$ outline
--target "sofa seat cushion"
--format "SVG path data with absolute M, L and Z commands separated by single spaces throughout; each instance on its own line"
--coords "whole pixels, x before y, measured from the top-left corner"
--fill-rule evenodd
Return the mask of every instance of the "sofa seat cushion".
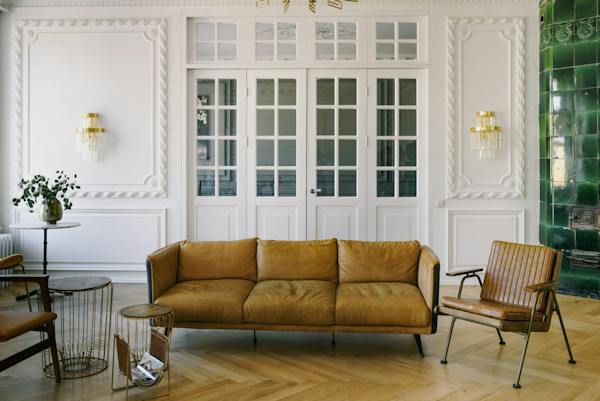
M 376 283 L 341 283 L 337 289 L 335 316 L 336 325 L 376 325 L 421 327 L 430 325 L 431 313 L 418 287 L 412 284 L 395 282 L 380 282 Z
M 268 280 L 257 283 L 244 304 L 244 314 L 246 322 L 265 324 L 316 325 L 332 325 L 334 321 L 335 298 L 336 284 L 327 281 L 309 280 L 286 281 L 282 280 Z
M 221 279 L 217 280 L 194 280 L 178 282 L 155 300 L 156 304 L 170 305 L 174 310 L 175 321 L 198 322 L 219 322 L 240 323 L 244 322 L 243 315 L 243 305 L 245 301 L 255 284 L 253 281 L 237 279 Z
M 446 307 L 497 319 L 501 320 L 524 321 L 529 321 L 531 317 L 531 308 L 522 307 L 511 305 L 503 304 L 491 301 L 477 299 L 450 297 L 443 297 L 441 304 Z M 536 312 L 534 319 L 540 321 L 544 318 L 542 312 Z

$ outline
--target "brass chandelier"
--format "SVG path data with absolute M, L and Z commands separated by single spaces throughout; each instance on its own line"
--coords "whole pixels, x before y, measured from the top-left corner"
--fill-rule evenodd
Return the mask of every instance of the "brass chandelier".
M 343 1 L 357 2 L 360 0 L 327 0 L 327 5 L 339 9 L 343 9 Z M 316 6 L 317 0 L 308 0 L 307 4 L 310 11 L 314 13 L 316 12 Z M 263 7 L 269 5 L 269 0 L 256 0 L 256 7 L 258 8 Z M 291 0 L 281 0 L 284 8 L 284 13 L 287 12 L 291 4 Z

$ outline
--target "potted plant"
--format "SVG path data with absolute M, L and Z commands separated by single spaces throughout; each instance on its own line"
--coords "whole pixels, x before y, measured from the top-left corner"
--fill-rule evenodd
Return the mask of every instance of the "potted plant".
M 80 188 L 76 183 L 77 174 L 74 174 L 72 178 L 62 171 L 56 171 L 57 176 L 52 182 L 46 177 L 42 175 L 36 175 L 31 179 L 21 179 L 18 185 L 21 192 L 20 196 L 12 199 L 14 206 L 18 206 L 22 201 L 30 208 L 30 212 L 33 212 L 33 208 L 40 197 L 41 199 L 41 205 L 39 213 L 41 220 L 53 225 L 62 218 L 63 213 L 63 209 L 68 210 L 72 208 L 72 204 L 67 195 L 69 192 Z M 59 197 L 62 201 L 62 206 L 59 200 Z

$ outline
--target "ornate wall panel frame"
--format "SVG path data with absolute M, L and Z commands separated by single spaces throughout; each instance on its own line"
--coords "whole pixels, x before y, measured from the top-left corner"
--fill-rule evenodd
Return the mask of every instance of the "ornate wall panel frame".
M 167 196 L 167 19 L 24 19 L 15 21 L 14 44 L 15 75 L 16 147 L 16 164 L 17 180 L 21 179 L 25 173 L 24 168 L 24 136 L 29 134 L 24 127 L 29 114 L 25 104 L 28 87 L 28 54 L 30 45 L 44 32 L 57 32 L 63 29 L 67 32 L 83 33 L 91 31 L 96 32 L 115 32 L 122 33 L 141 32 L 147 40 L 152 43 L 152 68 L 153 78 L 152 87 L 153 119 L 152 145 L 152 172 L 134 189 L 113 188 L 93 190 L 84 188 L 74 193 L 74 197 L 101 198 L 158 198 Z
M 525 19 L 521 17 L 502 17 L 480 18 L 453 17 L 447 18 L 446 47 L 446 154 L 447 176 L 447 197 L 463 199 L 514 198 L 523 198 L 525 194 L 525 80 L 526 76 L 525 57 Z M 493 29 L 493 25 L 498 25 L 498 33 L 510 43 L 510 78 L 515 90 L 511 90 L 512 125 L 510 157 L 510 176 L 506 176 L 497 184 L 483 190 L 471 185 L 469 178 L 461 175 L 461 156 L 460 147 L 467 132 L 459 121 L 462 117 L 461 96 L 462 90 L 459 86 L 463 67 L 459 59 L 464 41 L 468 39 L 472 28 Z M 502 185 L 509 181 L 510 185 Z M 469 32 L 463 36 L 464 31 Z

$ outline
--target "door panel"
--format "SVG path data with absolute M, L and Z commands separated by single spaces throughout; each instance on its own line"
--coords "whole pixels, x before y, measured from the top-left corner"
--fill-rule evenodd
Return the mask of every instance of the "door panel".
M 306 197 L 305 193 L 306 159 L 305 111 L 306 105 L 306 70 L 269 70 L 248 72 L 248 162 L 247 166 L 248 182 L 248 236 L 258 236 L 264 239 L 298 240 L 306 238 Z
M 309 190 L 307 196 L 307 237 L 313 239 L 337 237 L 343 239 L 366 239 L 366 70 L 310 70 L 309 74 L 308 89 L 308 127 L 307 180 Z

